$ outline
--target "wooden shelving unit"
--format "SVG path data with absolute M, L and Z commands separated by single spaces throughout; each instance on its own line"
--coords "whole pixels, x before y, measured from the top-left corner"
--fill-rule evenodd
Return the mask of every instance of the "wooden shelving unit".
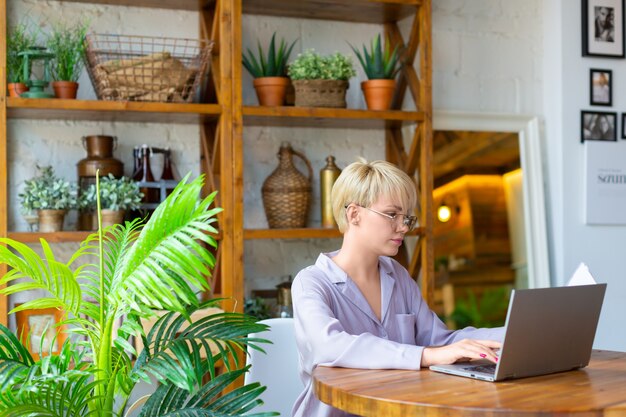
M 200 146 L 202 171 L 206 174 L 207 184 L 204 191 L 220 190 L 216 203 L 225 210 L 220 215 L 219 283 L 220 295 L 233 301 L 224 309 L 235 308 L 242 311 L 244 291 L 244 241 L 256 239 L 321 239 L 342 237 L 338 230 L 317 228 L 295 229 L 243 229 L 243 184 L 244 162 L 243 129 L 247 126 L 279 126 L 320 128 L 380 129 L 385 145 L 387 160 L 396 163 L 415 179 L 420 198 L 420 227 L 412 234 L 420 237 L 407 266 L 413 277 L 421 277 L 421 287 L 428 301 L 432 299 L 434 275 L 433 271 L 432 224 L 432 144 L 430 0 L 84 0 L 70 0 L 75 2 L 199 11 L 201 38 L 215 40 L 207 97 L 213 97 L 211 104 L 151 103 L 73 100 L 6 98 L 6 40 L 0 39 L 0 235 L 29 243 L 38 242 L 41 237 L 51 242 L 74 242 L 83 240 L 89 232 L 63 232 L 52 234 L 13 232 L 7 231 L 7 119 L 79 120 L 96 121 L 200 124 L 201 128 Z M 242 106 L 242 14 L 249 14 L 376 23 L 382 24 L 386 34 L 393 43 L 404 46 L 406 62 L 418 61 L 420 77 L 411 64 L 405 65 L 401 72 L 392 111 L 376 111 L 345 109 Z M 405 43 L 397 26 L 398 19 L 413 18 L 409 39 Z M 0 0 L 0 33 L 6 33 L 7 19 L 6 10 L 7 0 Z M 407 90 L 412 95 L 417 111 L 400 110 Z M 415 128 L 410 147 L 405 150 L 402 132 L 406 126 Z M 0 300 L 0 323 L 6 323 L 6 300 L 3 296 Z

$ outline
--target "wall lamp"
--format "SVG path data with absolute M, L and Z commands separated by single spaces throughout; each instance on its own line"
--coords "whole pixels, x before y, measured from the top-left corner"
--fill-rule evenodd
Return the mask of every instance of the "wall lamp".
M 451 220 L 454 216 L 458 216 L 460 212 L 460 208 L 457 204 L 452 201 L 451 202 L 452 198 L 444 198 L 439 206 L 437 210 L 437 219 L 442 223 L 446 223 Z

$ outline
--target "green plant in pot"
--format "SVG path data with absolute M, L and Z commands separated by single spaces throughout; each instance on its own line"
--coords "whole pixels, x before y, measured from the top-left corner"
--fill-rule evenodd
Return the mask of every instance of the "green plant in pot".
M 313 107 L 333 107 L 346 108 L 345 94 L 349 84 L 348 80 L 356 74 L 353 65 L 351 58 L 338 52 L 332 55 L 323 56 L 310 49 L 301 54 L 288 66 L 288 73 L 294 85 L 296 96 L 296 106 Z
M 88 23 L 79 22 L 72 25 L 58 23 L 52 27 L 51 31 L 48 35 L 46 44 L 48 49 L 54 56 L 51 70 L 53 79 L 52 84 L 53 89 L 57 98 L 76 98 L 78 87 L 78 80 L 84 67 L 85 51 L 85 38 L 88 28 Z
M 26 83 L 29 79 L 30 68 L 24 71 L 24 57 L 19 53 L 34 48 L 36 41 L 36 34 L 31 33 L 27 24 L 19 22 L 16 26 L 9 28 L 6 40 L 7 53 L 6 55 L 7 85 L 10 97 L 19 97 L 22 92 L 29 91 Z
M 383 49 L 380 34 L 370 42 L 370 51 L 364 44 L 362 53 L 351 45 L 369 80 L 361 83 L 361 87 L 364 94 L 368 109 L 373 110 L 386 110 L 390 109 L 395 88 L 395 77 L 400 69 L 400 52 L 397 45 L 392 51 L 388 38 Z
M 45 167 L 38 167 L 40 174 L 32 179 L 25 181 L 25 186 L 23 192 L 19 194 L 22 207 L 26 207 L 31 211 L 36 210 L 38 214 L 39 232 L 57 232 L 62 230 L 65 215 L 68 211 L 76 206 L 76 191 L 75 186 L 68 181 L 57 176 L 51 166 Z
M 255 88 L 260 105 L 265 106 L 283 106 L 289 81 L 286 75 L 286 67 L 288 60 L 296 41 L 292 42 L 289 47 L 283 38 L 278 48 L 276 48 L 275 37 L 277 33 L 273 33 L 266 56 L 259 41 L 258 46 L 258 58 L 256 58 L 253 52 L 249 49 L 243 55 L 242 64 L 254 78 L 253 84 Z
M 30 290 L 47 290 L 46 295 L 26 302 L 10 311 L 50 308 L 61 309 L 69 336 L 56 352 L 43 350 L 36 361 L 24 342 L 27 335 L 17 336 L 0 324 L 0 416 L 120 417 L 141 406 L 140 416 L 270 416 L 278 413 L 249 413 L 261 401 L 257 398 L 265 388 L 255 383 L 224 392 L 248 370 L 241 366 L 238 353 L 245 348 L 260 349 L 260 339 L 248 339 L 247 334 L 268 330 L 266 326 L 243 314 L 226 312 L 209 315 L 192 323 L 189 319 L 194 312 L 217 304 L 220 300 L 199 302 L 198 292 L 209 290 L 207 280 L 216 262 L 211 250 L 218 244 L 214 238 L 216 215 L 221 209 L 212 207 L 215 193 L 199 200 L 203 184 L 201 177 L 189 182 L 187 176 L 157 208 L 146 223 L 141 219 L 100 229 L 87 238 L 67 263 L 56 259 L 48 243 L 42 239 L 43 259 L 29 247 L 9 238 L 0 238 L 0 263 L 11 267 L 0 281 L 0 294 L 4 296 Z M 134 404 L 129 399 L 140 380 L 155 385 L 155 391 Z M 142 329 L 141 320 L 159 317 L 149 332 Z M 131 342 L 131 336 L 141 338 L 144 348 L 137 353 Z M 226 370 L 218 376 L 214 365 L 222 363 Z
M 100 191 L 102 223 L 103 227 L 107 227 L 115 224 L 119 224 L 123 222 L 127 210 L 139 210 L 143 196 L 143 194 L 138 187 L 137 183 L 126 177 L 117 178 L 110 174 L 100 180 Z M 95 211 L 96 205 L 96 184 L 91 184 L 86 190 L 82 192 L 79 198 L 79 208 L 84 211 Z M 94 228 L 98 222 L 93 222 Z

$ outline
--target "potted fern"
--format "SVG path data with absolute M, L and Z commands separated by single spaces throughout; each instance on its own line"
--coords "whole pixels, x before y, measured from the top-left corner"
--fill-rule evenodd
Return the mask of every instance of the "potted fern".
M 258 46 L 258 60 L 253 53 L 248 47 L 247 54 L 243 53 L 243 65 L 254 78 L 253 84 L 260 104 L 262 106 L 283 106 L 289 81 L 286 75 L 286 65 L 296 41 L 294 41 L 289 47 L 283 38 L 281 39 L 280 46 L 276 49 L 275 40 L 276 32 L 272 36 L 266 56 L 259 41 Z
M 296 97 L 295 106 L 314 107 L 331 107 L 346 108 L 345 94 L 349 84 L 348 80 L 355 75 L 351 58 L 338 52 L 332 55 L 323 56 L 310 49 L 299 55 L 288 67 L 288 73 L 294 85 Z
M 68 181 L 57 176 L 51 166 L 37 167 L 40 171 L 39 175 L 30 179 L 25 181 L 25 186 L 23 191 L 19 196 L 21 200 L 22 207 L 38 211 L 39 232 L 57 232 L 62 230 L 65 216 L 68 210 L 76 207 L 76 195 L 75 186 Z
M 47 39 L 47 48 L 54 56 L 51 69 L 53 81 L 51 82 L 56 98 L 64 98 L 75 99 L 77 94 L 78 86 L 78 79 L 84 66 L 85 42 L 85 37 L 89 26 L 85 23 L 76 23 L 74 26 L 58 23 L 53 28 Z
M 48 243 L 42 239 L 43 259 L 28 246 L 8 238 L 0 238 L 0 265 L 8 265 L 12 270 L 0 280 L 0 295 L 4 296 L 30 290 L 48 290 L 46 295 L 23 303 L 11 311 L 53 308 L 61 310 L 63 317 L 59 325 L 66 327 L 69 336 L 58 350 L 43 351 L 37 360 L 24 342 L 27 336 L 19 337 L 0 324 L 0 415 L 8 417 L 26 416 L 121 417 L 141 403 L 130 404 L 129 399 L 138 381 L 155 384 L 155 391 L 143 400 L 141 416 L 270 416 L 278 413 L 253 414 L 249 411 L 262 402 L 257 398 L 264 389 L 258 382 L 223 392 L 248 370 L 240 365 L 238 352 L 245 348 L 259 349 L 259 339 L 248 339 L 247 335 L 267 330 L 267 326 L 255 322 L 254 318 L 237 313 L 216 313 L 189 324 L 191 314 L 220 301 L 199 302 L 197 292 L 208 290 L 207 277 L 216 263 L 211 248 L 218 244 L 214 238 L 216 215 L 222 209 L 211 207 L 216 193 L 199 200 L 203 184 L 202 177 L 187 183 L 188 175 L 157 208 L 147 223 L 140 219 L 103 229 L 89 236 L 67 263 L 56 259 Z M 166 310 L 149 332 L 144 331 L 140 320 L 157 316 L 156 310 Z M 141 338 L 144 348 L 136 353 L 130 336 Z M 213 369 L 219 360 L 227 370 L 218 376 Z M 125 320 L 116 331 L 114 325 L 122 316 Z
M 380 33 L 376 38 L 371 41 L 369 53 L 365 45 L 363 45 L 363 54 L 351 45 L 369 80 L 361 83 L 361 87 L 369 110 L 390 110 L 393 95 L 395 88 L 395 77 L 400 69 L 400 54 L 397 46 L 391 51 L 389 40 L 385 43 L 384 52 L 381 42 Z
M 24 64 L 24 56 L 20 55 L 19 53 L 30 49 L 35 46 L 36 40 L 36 35 L 29 33 L 29 29 L 25 23 L 20 23 L 9 29 L 6 40 L 7 50 L 6 58 L 7 72 L 7 85 L 10 97 L 19 97 L 21 93 L 28 91 L 28 87 L 25 83 L 29 80 L 30 72 L 30 68 L 25 71 Z
M 119 224 L 123 223 L 125 215 L 128 210 L 139 210 L 143 196 L 136 182 L 127 177 L 117 178 L 110 174 L 100 180 L 100 190 L 102 226 L 107 227 L 115 224 Z M 91 184 L 86 190 L 82 191 L 79 200 L 79 206 L 82 211 L 95 212 L 96 206 L 96 188 L 95 184 Z M 97 225 L 97 217 L 94 221 L 92 220 L 90 229 L 95 229 Z

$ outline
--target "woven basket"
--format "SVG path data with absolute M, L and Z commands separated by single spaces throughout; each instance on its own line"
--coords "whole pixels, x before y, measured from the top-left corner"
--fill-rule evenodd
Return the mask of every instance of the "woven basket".
M 87 70 L 99 100 L 175 102 L 194 102 L 195 93 L 207 71 L 213 43 L 200 40 L 157 37 L 102 34 L 88 34 L 86 40 Z
M 323 107 L 344 108 L 347 106 L 345 98 L 349 85 L 348 81 L 342 80 L 292 80 L 295 90 L 295 106 L 306 107 Z
M 313 173 L 311 165 L 303 154 L 292 149 L 288 143 L 283 143 L 278 154 L 279 160 L 279 165 L 276 169 L 265 181 L 262 187 L 262 195 L 264 207 L 270 228 L 302 228 L 306 226 L 312 190 L 311 181 Z M 293 163 L 293 155 L 300 157 L 306 164 L 308 168 L 308 178 L 298 171 Z

